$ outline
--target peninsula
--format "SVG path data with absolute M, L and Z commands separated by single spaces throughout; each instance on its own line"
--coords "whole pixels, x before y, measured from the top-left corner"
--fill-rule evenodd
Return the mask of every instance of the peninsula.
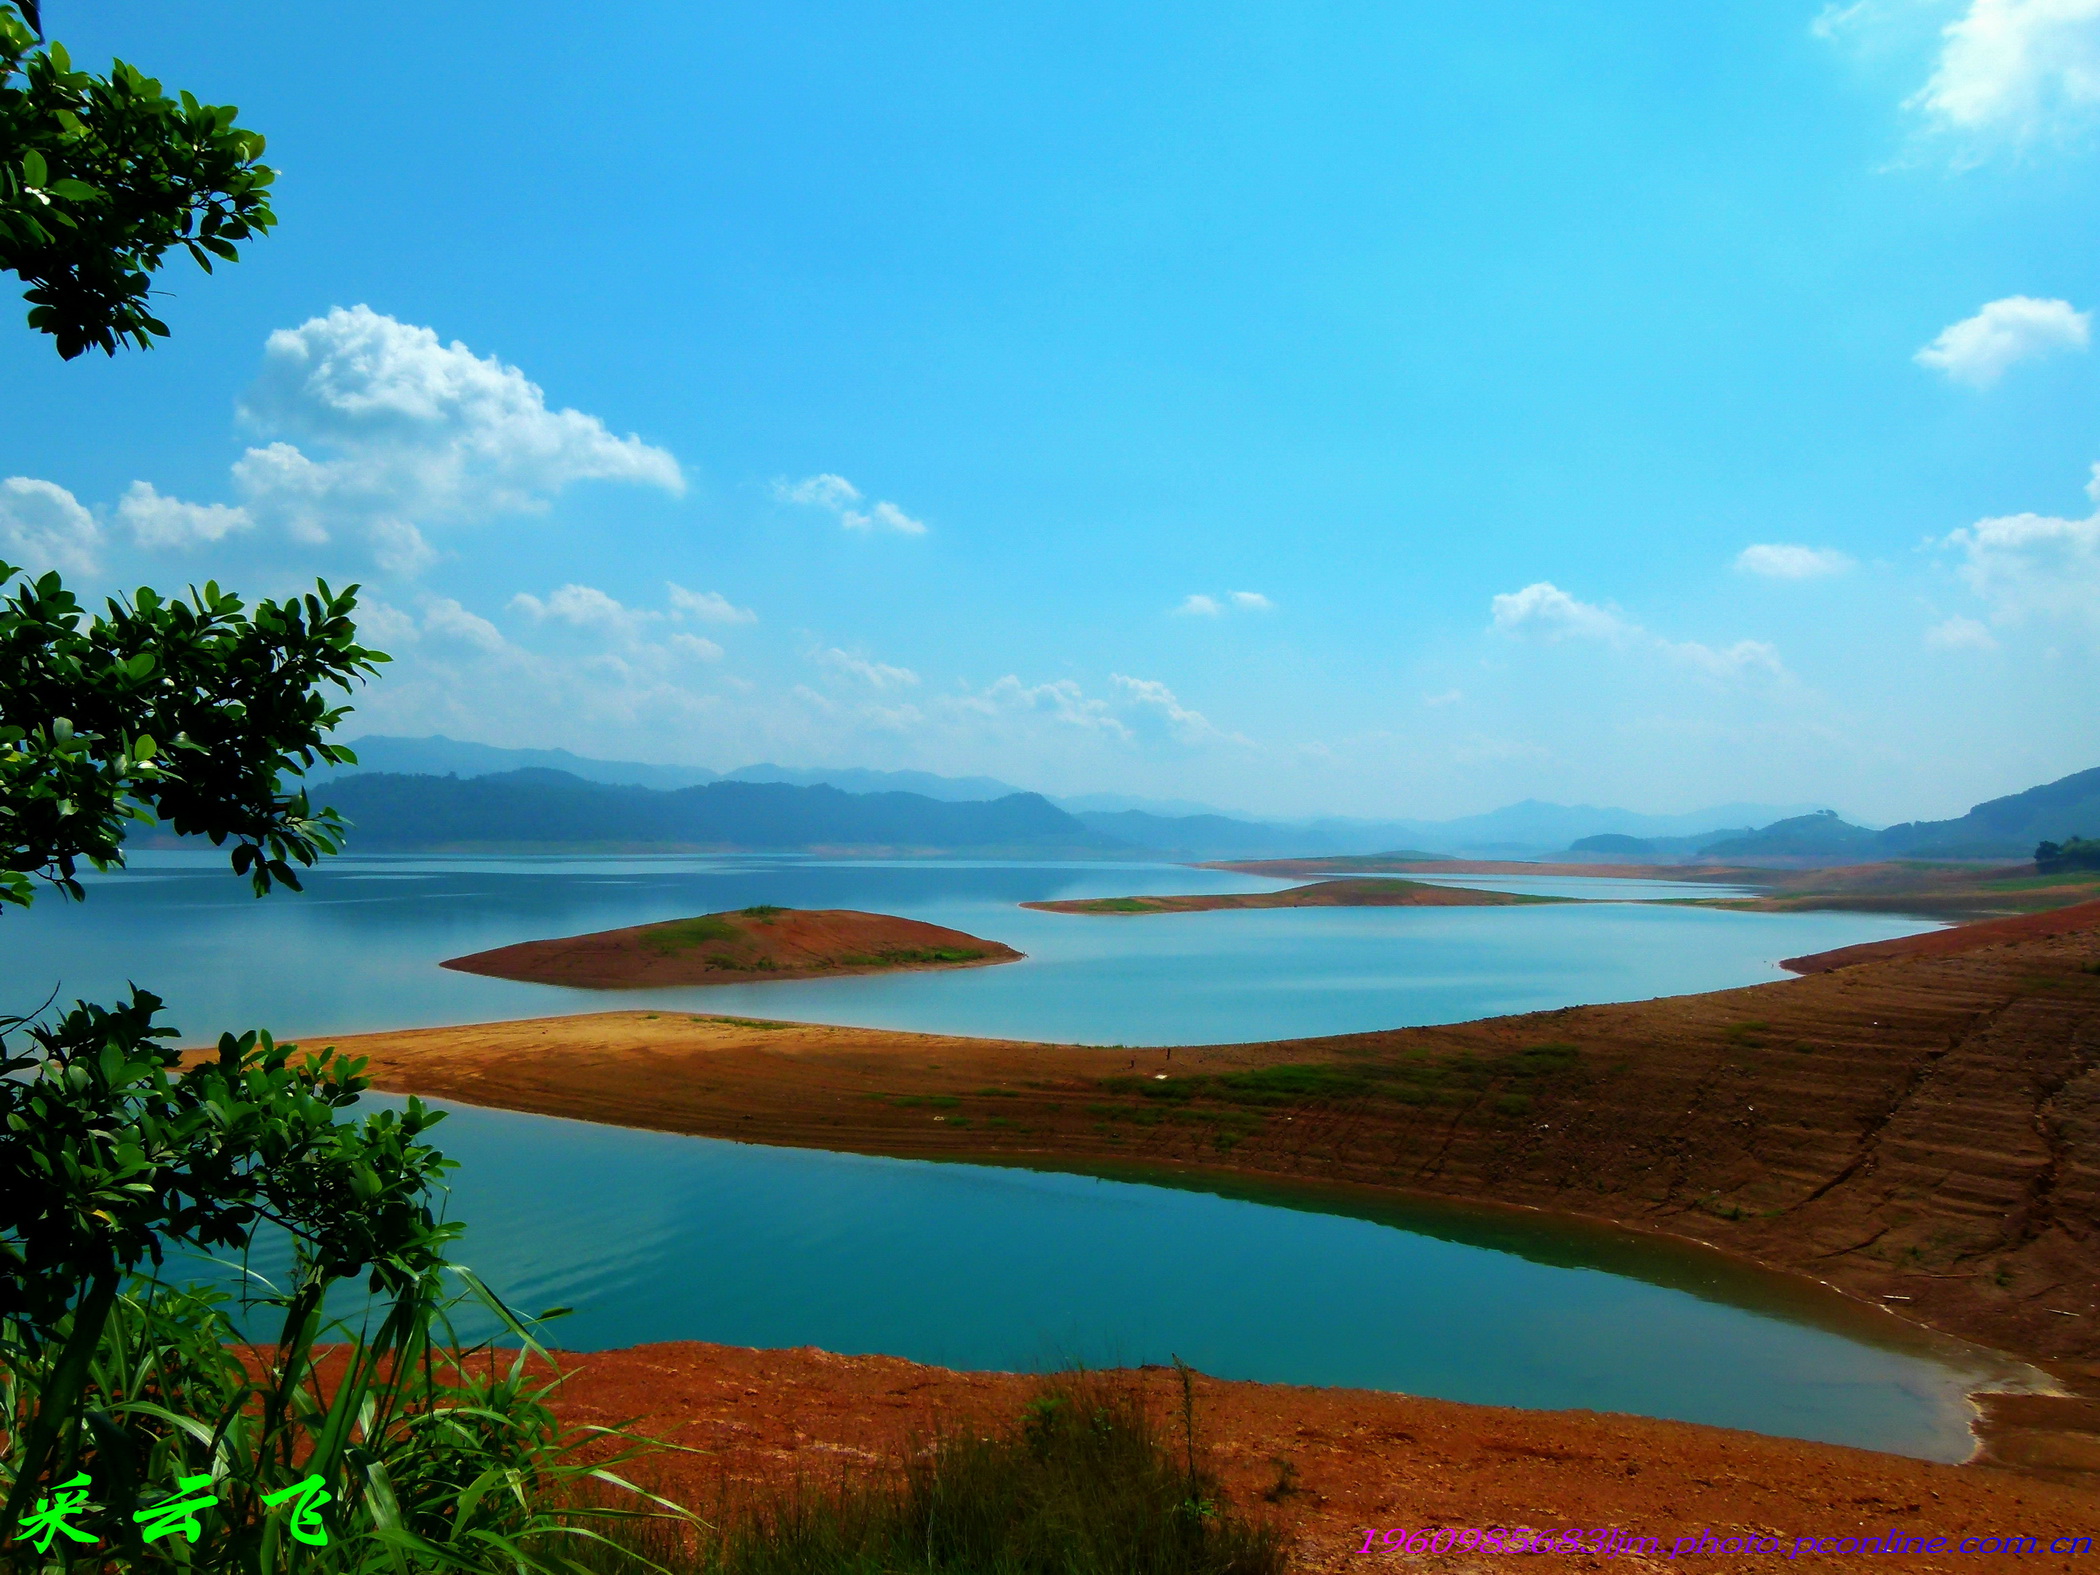
M 855 974 L 984 966 L 1018 960 L 1024 955 L 1009 947 L 953 929 L 897 917 L 847 910 L 800 910 L 766 906 L 512 945 L 443 961 L 444 968 L 519 981 L 593 989 L 659 988 L 833 977 Z
M 1094 915 L 1178 913 L 1225 910 L 1318 907 L 1435 907 L 1536 905 L 1570 901 L 1574 899 L 1514 894 L 1435 885 L 1398 878 L 1371 878 L 1329 880 L 1271 892 L 1135 896 L 1021 903 L 1021 907 L 1051 912 Z

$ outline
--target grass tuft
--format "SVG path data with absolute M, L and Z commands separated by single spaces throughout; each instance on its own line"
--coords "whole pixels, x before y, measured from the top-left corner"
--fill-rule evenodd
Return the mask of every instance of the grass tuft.
M 626 1545 L 569 1552 L 596 1575 L 636 1575 L 653 1566 L 672 1575 L 1167 1575 L 1281 1575 L 1286 1563 L 1283 1540 L 1274 1529 L 1237 1514 L 1200 1458 L 1190 1406 L 1181 1423 L 1187 1439 L 1164 1437 L 1139 1397 L 1104 1380 L 1082 1376 L 1052 1381 L 1015 1423 L 992 1437 L 951 1434 L 911 1453 L 910 1465 L 894 1477 L 845 1477 L 825 1485 L 803 1481 L 713 1513 L 712 1529 L 695 1535 L 672 1524 L 640 1521 L 612 1534 Z

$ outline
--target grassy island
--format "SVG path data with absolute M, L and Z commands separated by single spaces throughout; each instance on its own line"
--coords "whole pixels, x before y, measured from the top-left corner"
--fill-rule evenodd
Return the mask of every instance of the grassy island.
M 518 944 L 446 960 L 445 968 L 520 981 L 596 989 L 690 986 L 838 976 L 852 974 L 981 966 L 1018 960 L 1022 954 L 1000 943 L 924 922 L 849 910 L 797 910 L 764 904 L 740 910 Z

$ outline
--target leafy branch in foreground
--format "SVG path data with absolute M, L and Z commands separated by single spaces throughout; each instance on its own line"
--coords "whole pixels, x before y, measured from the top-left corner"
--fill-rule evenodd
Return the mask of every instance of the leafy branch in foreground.
M 343 825 L 332 810 L 313 811 L 303 790 L 280 791 L 279 776 L 295 777 L 316 762 L 355 763 L 354 752 L 324 740 L 348 709 L 321 693 L 329 685 L 345 690 L 389 659 L 355 640 L 356 586 L 261 603 L 249 614 L 240 599 L 209 583 L 186 600 L 163 598 L 146 587 L 91 618 L 53 572 L 0 598 L 0 901 L 26 906 L 33 898 L 32 876 L 41 876 L 78 899 L 77 862 L 104 869 L 122 864 L 125 824 L 157 817 L 178 833 L 233 840 L 232 863 L 263 895 L 275 881 L 299 889 L 294 869 L 339 848 Z M 0 586 L 20 572 L 0 562 Z
M 209 273 L 215 260 L 237 261 L 240 243 L 262 235 L 277 222 L 266 197 L 276 172 L 261 163 L 263 136 L 235 125 L 236 108 L 203 104 L 186 91 L 170 99 L 158 81 L 117 60 L 106 77 L 75 69 L 61 43 L 38 49 L 36 34 L 12 6 L 0 6 L 0 265 L 27 283 L 28 325 L 52 336 L 67 360 L 95 347 L 113 356 L 121 343 L 146 348 L 170 331 L 146 307 L 152 276 L 178 245 Z

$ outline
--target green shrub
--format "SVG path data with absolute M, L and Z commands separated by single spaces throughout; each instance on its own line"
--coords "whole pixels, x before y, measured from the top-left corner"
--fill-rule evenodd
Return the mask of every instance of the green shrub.
M 1018 1423 L 988 1438 L 955 1432 L 912 1454 L 911 1463 L 897 1477 L 798 1484 L 712 1513 L 713 1529 L 693 1538 L 666 1524 L 620 1533 L 625 1552 L 597 1547 L 584 1556 L 592 1569 L 611 1575 L 638 1575 L 653 1564 L 681 1575 L 1189 1575 L 1282 1575 L 1285 1547 L 1276 1530 L 1235 1513 L 1192 1439 L 1164 1438 L 1139 1398 L 1098 1378 L 1053 1381 L 1024 1411 Z
M 640 938 L 644 949 L 666 956 L 714 943 L 742 941 L 743 936 L 737 928 L 721 916 L 708 915 L 673 921 L 653 927 Z

